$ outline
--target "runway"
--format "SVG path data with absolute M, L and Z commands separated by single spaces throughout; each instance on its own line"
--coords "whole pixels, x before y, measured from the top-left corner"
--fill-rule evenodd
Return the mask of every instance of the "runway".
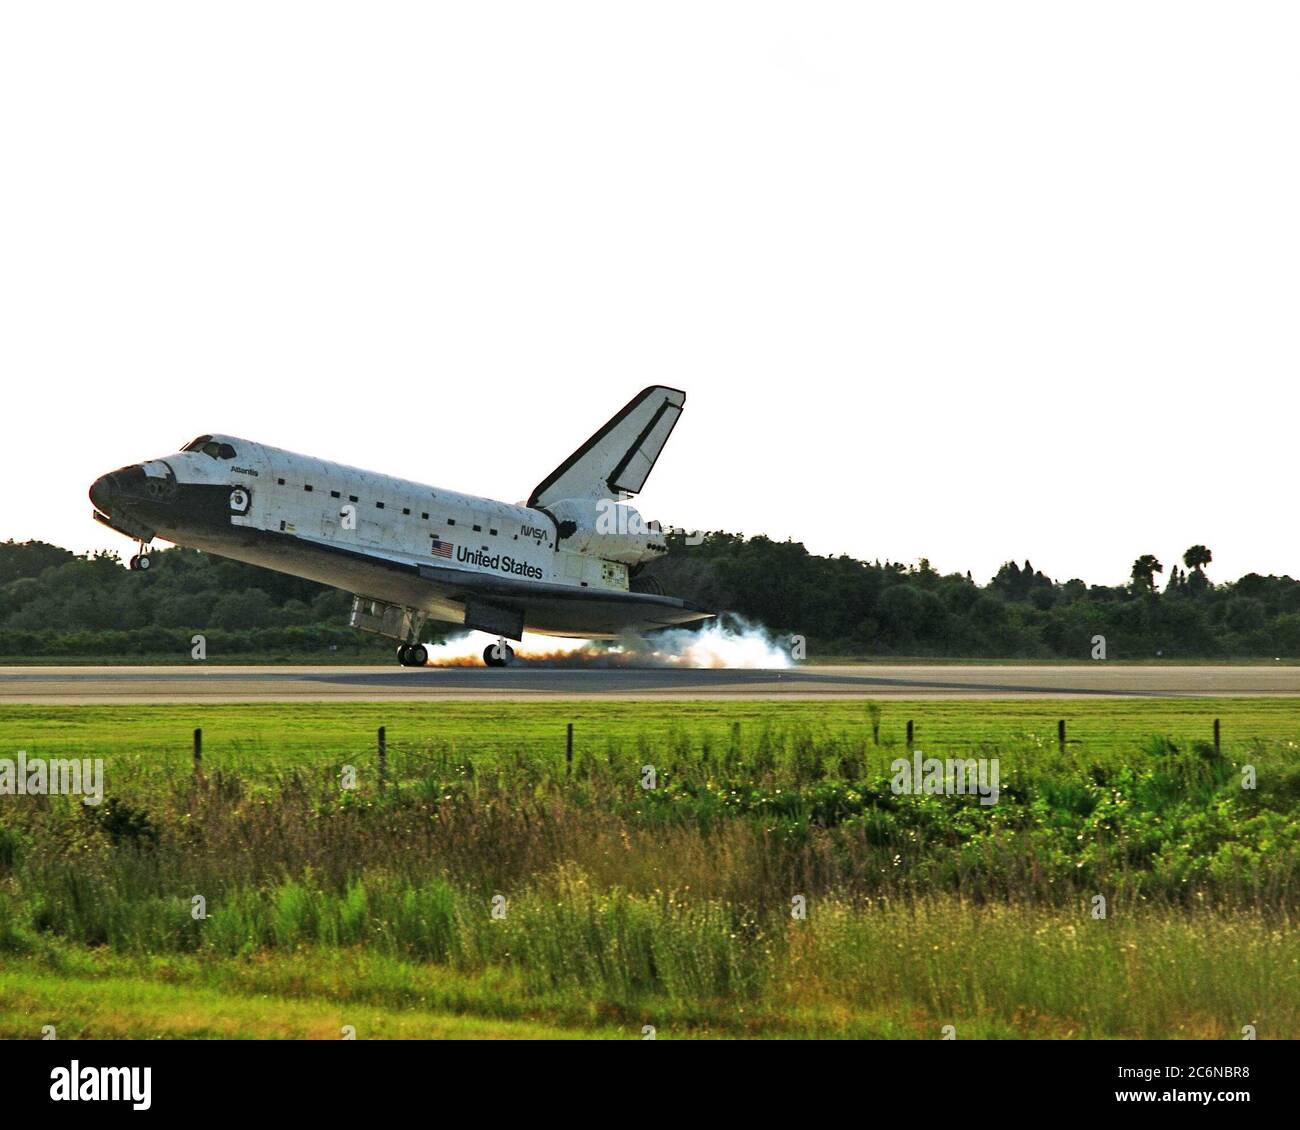
M 1300 666 L 1129 666 L 1101 662 L 1079 666 L 911 665 L 808 666 L 779 670 L 734 670 L 651 668 L 430 668 L 307 666 L 0 667 L 0 704 L 97 704 L 454 700 L 495 699 L 501 701 L 609 698 L 667 700 L 732 699 L 1018 699 L 1096 697 L 1273 696 L 1300 697 Z

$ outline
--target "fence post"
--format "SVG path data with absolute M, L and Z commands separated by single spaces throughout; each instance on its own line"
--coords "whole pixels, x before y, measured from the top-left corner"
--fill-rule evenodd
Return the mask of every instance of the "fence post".
M 379 726 L 377 736 L 378 772 L 379 788 L 382 793 L 384 789 L 386 776 L 386 726 Z
M 1221 752 L 1221 728 L 1220 719 L 1216 717 L 1213 723 L 1213 737 L 1215 753 L 1218 754 Z
M 1058 745 L 1061 753 L 1065 753 L 1066 743 L 1066 720 L 1062 719 L 1058 721 Z
M 906 729 L 906 744 L 909 751 L 914 747 L 914 720 L 908 719 Z
M 566 775 L 571 775 L 573 759 L 573 722 L 567 723 L 566 744 Z
M 202 728 L 195 728 L 193 732 L 193 756 L 194 770 L 196 774 L 201 773 L 202 751 Z

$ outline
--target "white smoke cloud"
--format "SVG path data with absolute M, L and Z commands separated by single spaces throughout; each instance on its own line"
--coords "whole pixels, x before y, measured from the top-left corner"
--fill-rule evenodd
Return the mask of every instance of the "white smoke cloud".
M 515 651 L 515 667 L 576 668 L 648 667 L 694 669 L 771 669 L 793 667 L 788 642 L 729 613 L 699 630 L 669 629 L 644 638 L 631 637 L 615 641 L 599 641 L 525 633 L 522 642 L 511 644 Z M 497 642 L 496 637 L 477 631 L 460 634 L 439 645 L 429 644 L 429 667 L 481 666 L 484 649 Z

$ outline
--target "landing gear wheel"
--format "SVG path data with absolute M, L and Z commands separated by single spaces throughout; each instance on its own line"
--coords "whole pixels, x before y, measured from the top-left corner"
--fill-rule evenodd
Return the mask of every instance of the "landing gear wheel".
M 413 667 L 422 667 L 426 665 L 429 657 L 427 648 L 423 644 L 416 643 L 407 647 L 406 665 Z
M 151 568 L 152 562 L 149 555 L 142 553 L 131 557 L 129 563 L 129 569 L 132 571 L 147 571 Z
M 514 650 L 509 644 L 504 645 L 504 655 L 500 644 L 495 643 L 486 647 L 483 653 L 483 657 L 486 667 L 504 667 L 510 664 L 515 656 Z
M 408 656 L 411 645 L 403 644 L 397 648 L 397 658 L 400 665 L 404 667 L 408 665 Z

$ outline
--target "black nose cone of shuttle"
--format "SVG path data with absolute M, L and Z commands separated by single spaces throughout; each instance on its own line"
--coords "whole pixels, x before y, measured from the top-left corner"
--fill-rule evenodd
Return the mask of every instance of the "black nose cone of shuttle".
M 133 465 L 108 473 L 95 480 L 88 492 L 95 510 L 94 518 L 112 529 L 146 543 L 155 537 L 156 509 L 171 502 L 176 492 L 175 479 L 169 474 L 165 478 L 147 476 L 142 465 Z
M 118 489 L 114 480 L 114 475 L 110 473 L 99 478 L 91 485 L 89 495 L 93 505 L 99 512 L 111 517 L 114 503 L 119 493 Z
M 89 492 L 90 498 L 96 509 L 106 516 L 112 517 L 115 509 L 121 510 L 128 503 L 156 500 L 168 492 L 163 488 L 171 486 L 170 482 L 163 480 L 153 480 L 152 488 L 143 467 L 137 464 L 124 467 L 98 478 L 92 485 Z

